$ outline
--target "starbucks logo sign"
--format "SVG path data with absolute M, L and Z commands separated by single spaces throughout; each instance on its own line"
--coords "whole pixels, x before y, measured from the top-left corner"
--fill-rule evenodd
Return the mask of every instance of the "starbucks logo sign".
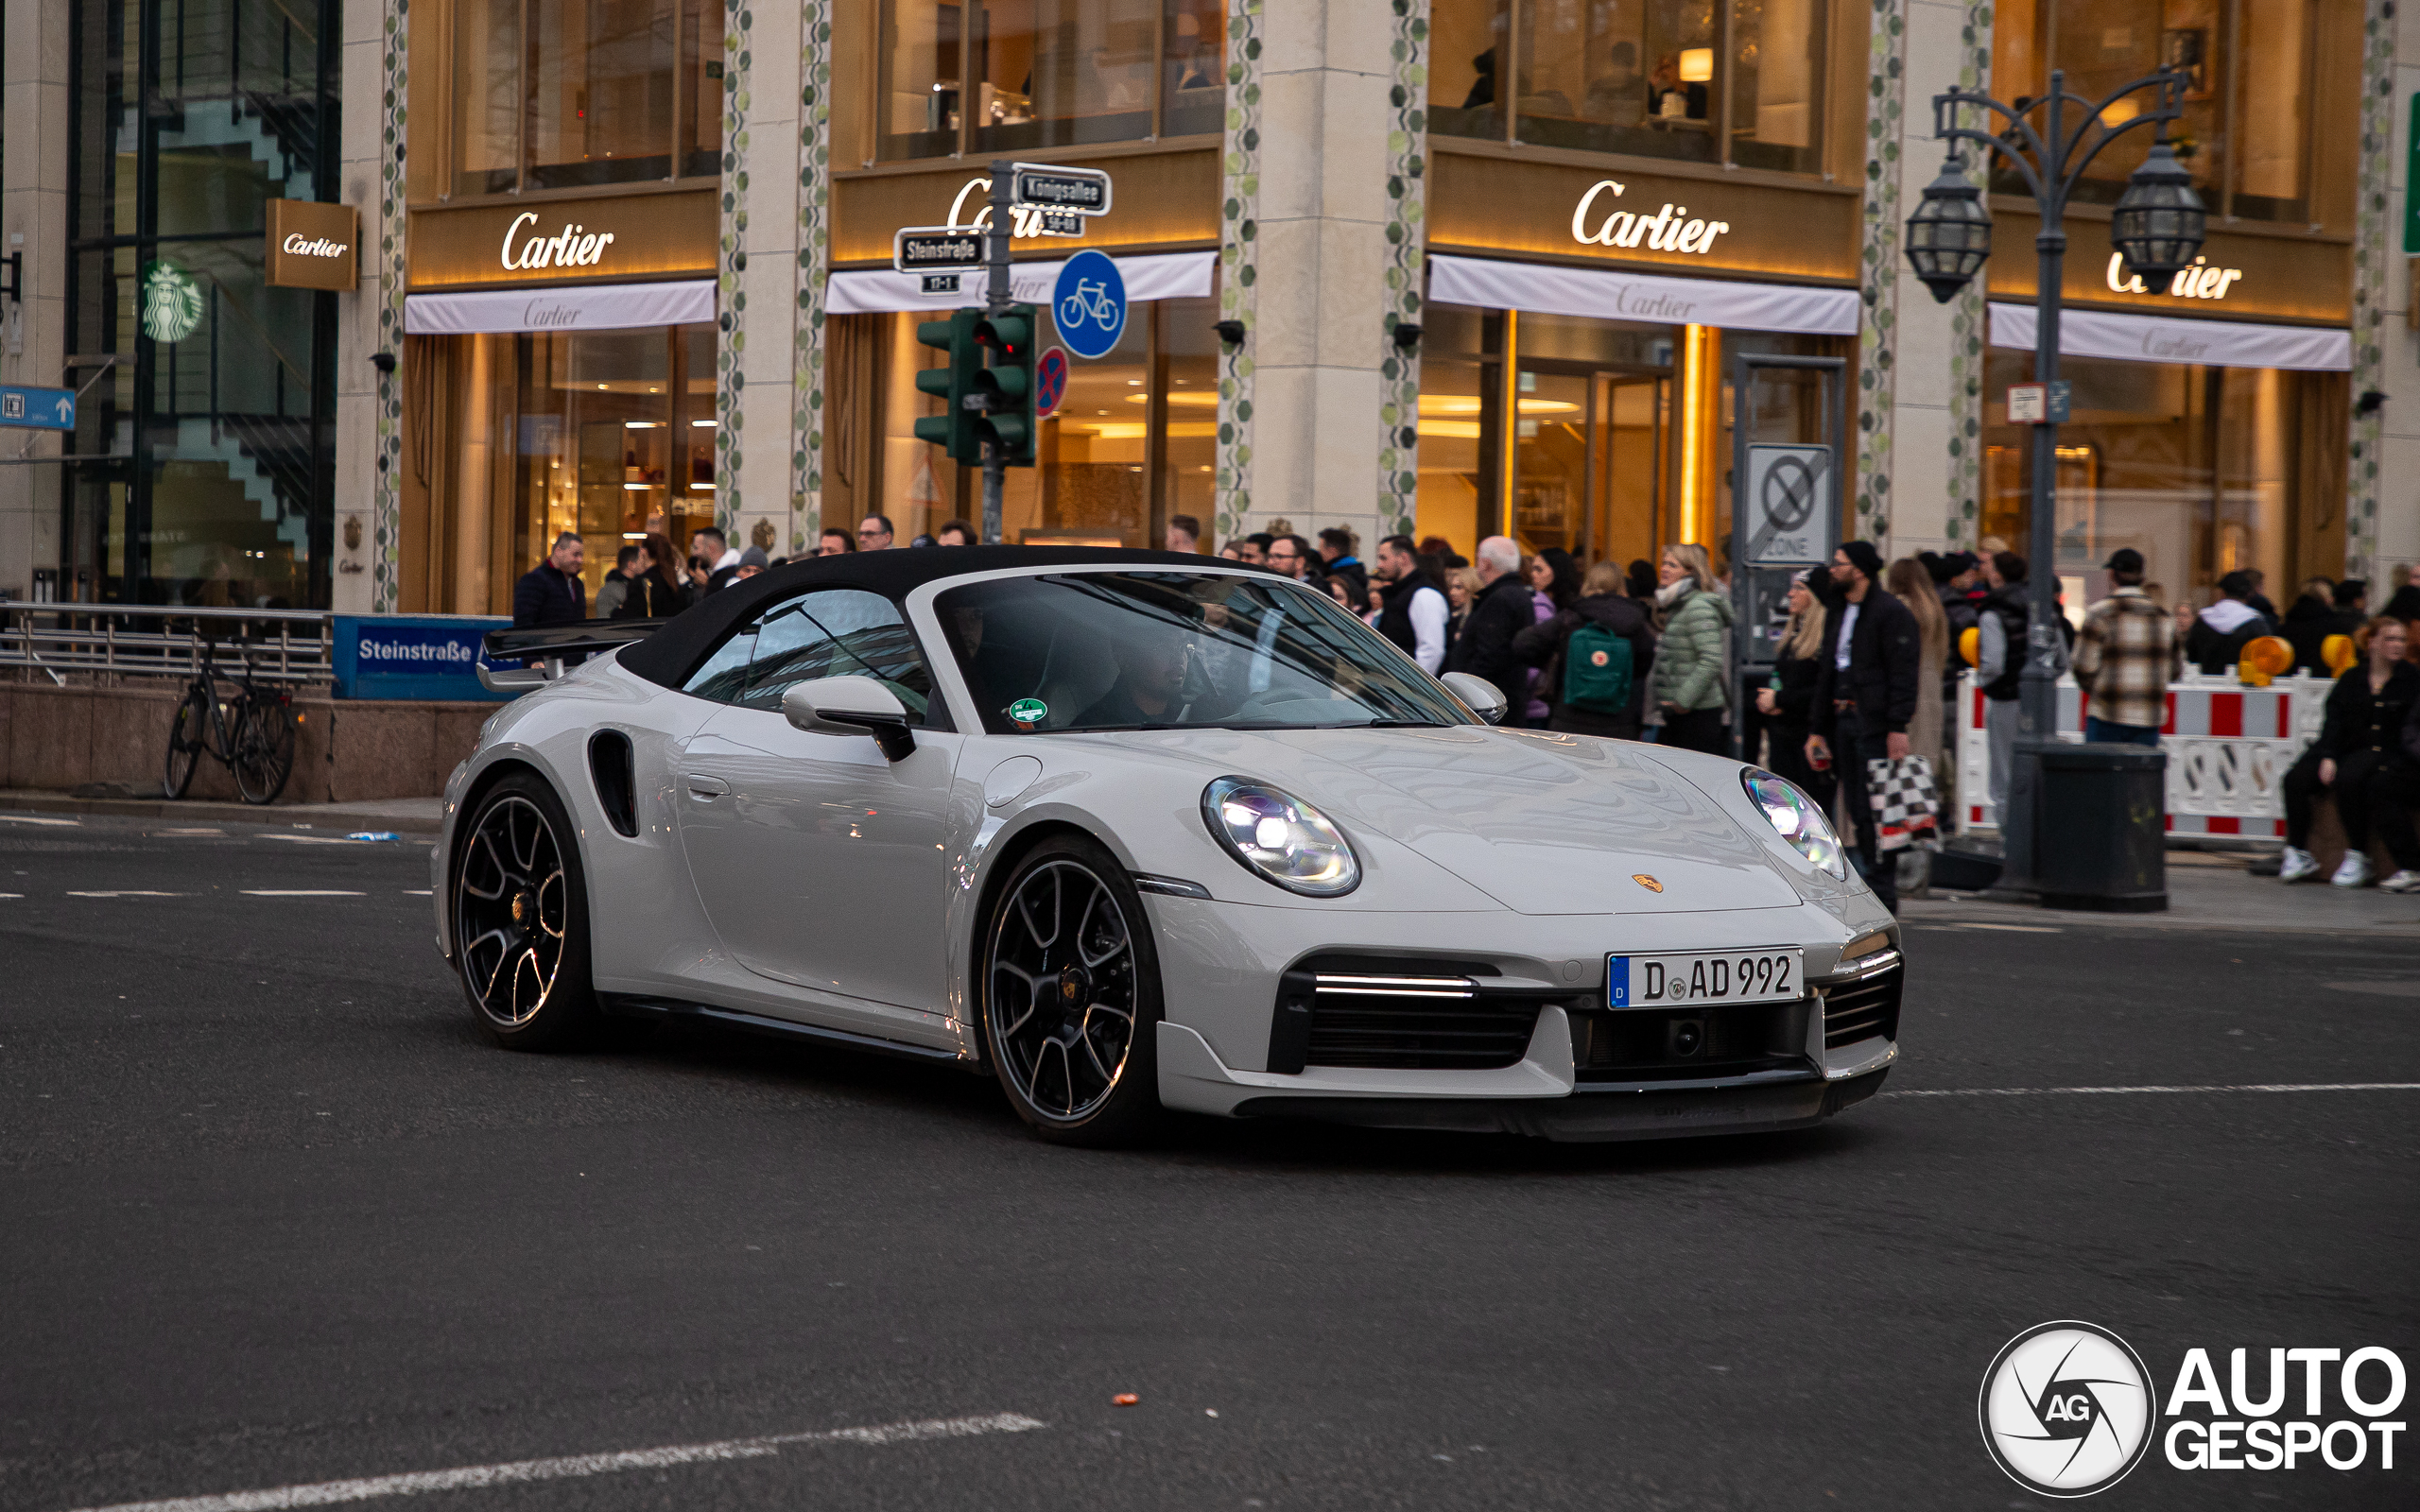
M 141 321 L 144 334 L 155 342 L 173 343 L 191 335 L 200 322 L 204 301 L 199 285 L 191 274 L 165 260 L 147 264 L 142 274 Z

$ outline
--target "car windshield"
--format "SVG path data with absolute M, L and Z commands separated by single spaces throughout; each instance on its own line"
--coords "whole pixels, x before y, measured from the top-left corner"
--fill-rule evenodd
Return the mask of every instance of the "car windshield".
M 1399 649 L 1325 597 L 1271 577 L 1177 571 L 1064 574 L 1005 578 L 954 588 L 938 596 L 938 616 L 988 730 L 995 733 L 1197 728 L 1275 729 L 1463 725 L 1475 721 L 1457 700 Z

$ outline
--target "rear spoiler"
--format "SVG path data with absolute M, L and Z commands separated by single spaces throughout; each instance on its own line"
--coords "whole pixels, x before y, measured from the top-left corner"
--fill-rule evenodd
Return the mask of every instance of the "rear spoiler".
M 668 622 L 664 619 L 586 621 L 540 627 L 516 627 L 489 632 L 482 640 L 482 658 L 476 669 L 481 685 L 494 692 L 518 693 L 539 687 L 563 676 L 566 659 L 610 651 L 647 638 Z M 523 661 L 521 667 L 497 667 L 489 663 Z

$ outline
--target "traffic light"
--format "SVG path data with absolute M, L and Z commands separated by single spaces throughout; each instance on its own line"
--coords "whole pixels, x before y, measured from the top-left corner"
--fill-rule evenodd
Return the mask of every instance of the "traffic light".
M 916 388 L 943 401 L 944 414 L 916 419 L 912 429 L 917 439 L 942 446 L 950 457 L 961 463 L 980 462 L 984 437 L 978 426 L 982 416 L 967 407 L 966 399 L 978 391 L 983 352 L 977 337 L 983 316 L 979 309 L 966 308 L 956 310 L 947 319 L 918 322 L 918 343 L 945 352 L 948 359 L 944 367 L 923 369 L 915 374 Z
M 1036 312 L 1032 305 L 1015 304 L 978 324 L 976 338 L 991 352 L 991 364 L 976 374 L 977 391 L 984 395 L 983 410 L 978 419 L 985 435 L 998 447 L 1002 462 L 1011 466 L 1031 466 L 1035 459 L 1035 423 L 1033 412 Z

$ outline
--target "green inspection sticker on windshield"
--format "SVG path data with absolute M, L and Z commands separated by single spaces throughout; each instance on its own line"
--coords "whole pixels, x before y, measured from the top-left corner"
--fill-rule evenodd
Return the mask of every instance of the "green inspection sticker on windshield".
M 1028 697 L 1019 699 L 1011 704 L 1007 711 L 1008 716 L 1013 721 L 1021 725 L 1031 725 L 1041 722 L 1047 714 L 1046 705 L 1041 700 Z

